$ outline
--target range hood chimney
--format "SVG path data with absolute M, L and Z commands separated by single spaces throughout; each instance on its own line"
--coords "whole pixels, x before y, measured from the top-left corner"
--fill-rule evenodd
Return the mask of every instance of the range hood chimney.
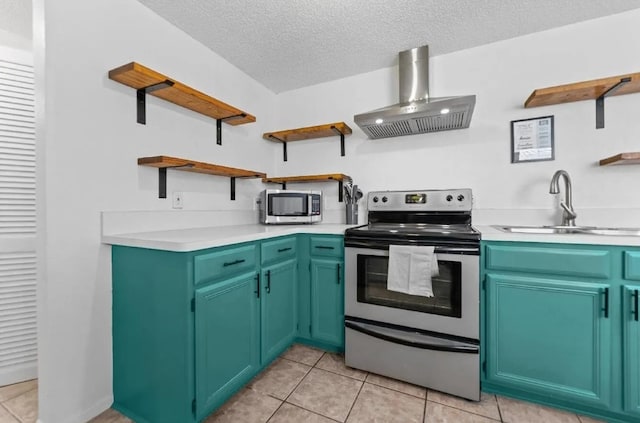
M 470 123 L 475 104 L 475 95 L 451 97 L 429 98 L 429 64 L 428 45 L 399 52 L 399 103 L 397 104 L 354 116 L 354 121 L 365 133 L 369 138 L 373 139 L 418 134 L 448 130 L 468 128 Z

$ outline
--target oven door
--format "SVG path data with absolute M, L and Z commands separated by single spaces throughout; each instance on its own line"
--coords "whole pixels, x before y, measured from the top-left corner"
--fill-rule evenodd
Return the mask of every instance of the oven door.
M 372 248 L 346 247 L 345 252 L 345 315 L 353 317 L 471 339 L 479 339 L 479 259 L 477 248 L 435 247 L 440 275 L 432 278 L 433 297 L 416 296 L 387 290 L 388 249 Z

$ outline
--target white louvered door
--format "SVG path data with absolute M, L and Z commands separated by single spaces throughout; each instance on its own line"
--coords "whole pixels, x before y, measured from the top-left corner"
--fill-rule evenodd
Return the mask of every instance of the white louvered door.
M 0 48 L 0 386 L 35 378 L 37 374 L 36 293 L 36 205 L 34 79 L 33 67 L 29 57 L 8 49 Z

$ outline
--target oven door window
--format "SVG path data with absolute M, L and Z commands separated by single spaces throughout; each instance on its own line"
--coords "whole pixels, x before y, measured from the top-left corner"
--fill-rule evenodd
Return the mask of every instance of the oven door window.
M 357 299 L 359 303 L 365 303 L 446 316 L 461 318 L 461 287 L 462 279 L 460 262 L 452 261 L 442 261 L 438 260 L 439 276 L 432 278 L 433 297 L 418 296 L 387 290 L 387 280 L 388 256 L 357 255 Z
M 306 194 L 292 194 L 281 193 L 277 194 L 268 195 L 268 214 L 271 216 L 304 216 L 308 215 L 308 202 Z

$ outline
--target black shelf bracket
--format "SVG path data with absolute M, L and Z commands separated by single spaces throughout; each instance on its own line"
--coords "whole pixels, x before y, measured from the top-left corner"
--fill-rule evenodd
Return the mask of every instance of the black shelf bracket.
M 227 117 L 216 119 L 216 144 L 218 145 L 222 145 L 222 122 L 227 122 L 225 121 L 236 119 L 243 118 L 247 116 L 245 113 L 241 113 L 241 114 L 229 116 Z
M 631 77 L 627 77 L 625 78 L 621 78 L 619 82 L 611 87 L 600 96 L 596 100 L 596 129 L 600 129 L 604 128 L 605 124 L 604 109 L 604 100 L 607 96 L 612 94 L 618 89 L 627 83 L 631 81 Z
M 288 157 L 287 156 L 287 142 L 271 134 L 270 133 L 269 137 L 282 143 L 283 145 L 283 160 L 286 161 L 287 161 Z
M 332 125 L 331 128 L 333 130 L 338 134 L 340 135 L 341 157 L 345 156 L 344 133 L 343 133 L 336 127 Z
M 286 182 L 282 182 L 281 184 L 282 190 L 286 190 L 287 189 L 286 186 Z
M 235 201 L 236 187 L 236 178 L 234 177 L 230 177 L 230 197 L 232 201 Z
M 162 89 L 171 87 L 174 85 L 174 81 L 166 80 L 163 82 L 157 83 L 143 88 L 137 89 L 137 123 L 142 124 L 146 124 L 146 94 Z
M 338 200 L 339 202 L 343 202 L 343 195 L 344 185 L 342 180 L 339 180 L 338 183 Z
M 164 199 L 167 198 L 167 192 L 166 188 L 167 184 L 167 169 L 170 168 L 175 169 L 184 168 L 188 168 L 193 167 L 193 164 L 185 164 L 187 165 L 162 167 L 158 168 L 159 174 L 159 191 L 158 198 Z

